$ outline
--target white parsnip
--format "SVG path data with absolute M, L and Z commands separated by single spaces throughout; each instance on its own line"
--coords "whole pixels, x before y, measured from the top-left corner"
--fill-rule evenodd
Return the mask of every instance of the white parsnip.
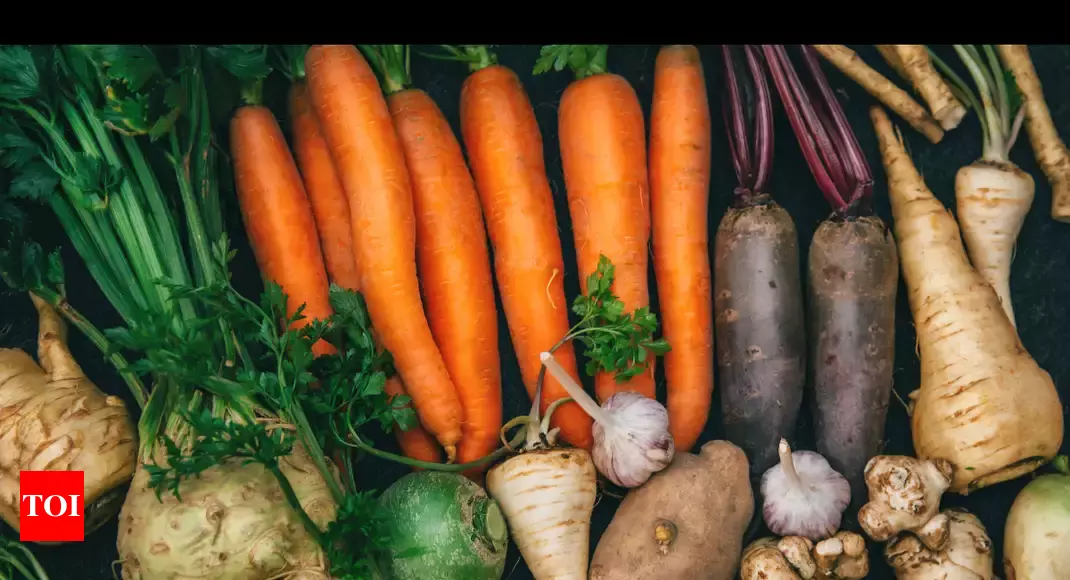
M 950 131 L 958 126 L 968 111 L 958 100 L 949 86 L 936 70 L 931 61 L 925 45 L 891 45 L 902 68 L 901 72 L 913 85 L 918 93 L 926 103 L 932 115 L 945 131 Z
M 1070 222 L 1070 152 L 1058 132 L 1044 97 L 1041 83 L 1032 62 L 1027 45 L 997 45 L 1004 66 L 1012 73 L 1023 100 L 1027 131 L 1038 163 L 1045 174 L 1052 188 L 1051 217 L 1061 222 Z
M 961 494 L 1027 474 L 1054 457 L 1063 441 L 1062 407 L 1050 375 L 1028 354 L 1009 318 L 1003 312 L 997 293 L 969 263 L 955 219 L 930 191 L 912 163 L 883 109 L 874 106 L 871 111 L 887 176 L 901 266 L 916 329 L 921 363 L 921 380 L 912 417 L 913 439 L 918 458 L 950 460 L 954 468 L 950 490 Z

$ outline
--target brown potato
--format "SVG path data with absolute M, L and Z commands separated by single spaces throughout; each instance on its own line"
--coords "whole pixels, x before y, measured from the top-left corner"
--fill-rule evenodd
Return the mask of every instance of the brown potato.
M 590 571 L 590 580 L 732 580 L 737 569 L 742 549 L 742 537 L 754 513 L 754 500 L 748 476 L 749 467 L 746 455 L 736 446 L 726 441 L 712 441 L 704 445 L 698 454 L 678 453 L 668 468 L 654 475 L 646 484 L 629 492 L 597 546 Z

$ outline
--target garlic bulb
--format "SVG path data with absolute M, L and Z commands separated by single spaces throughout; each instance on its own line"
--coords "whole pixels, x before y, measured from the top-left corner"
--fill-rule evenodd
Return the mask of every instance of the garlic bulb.
M 616 485 L 627 488 L 636 487 L 646 482 L 652 474 L 666 468 L 673 459 L 675 447 L 669 428 L 669 419 L 667 409 L 657 401 L 635 392 L 619 392 L 610 397 L 600 407 L 564 369 L 555 361 L 550 353 L 542 353 L 541 360 L 547 369 L 577 403 L 594 419 L 592 456 L 598 470 Z
M 786 440 L 781 439 L 779 447 L 780 463 L 767 470 L 762 478 L 761 491 L 763 498 L 763 518 L 770 530 L 779 536 L 802 536 L 816 541 L 832 536 L 839 528 L 843 513 L 849 504 L 851 495 L 850 486 L 846 478 L 832 468 L 824 457 L 814 451 L 798 451 L 792 452 Z

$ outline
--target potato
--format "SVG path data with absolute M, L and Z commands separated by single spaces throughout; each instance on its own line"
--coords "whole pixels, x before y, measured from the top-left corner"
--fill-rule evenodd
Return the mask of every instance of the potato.
M 712 441 L 704 445 L 698 454 L 678 453 L 668 468 L 654 475 L 644 485 L 629 492 L 597 546 L 590 571 L 590 580 L 732 580 L 740 560 L 743 535 L 754 513 L 754 499 L 748 476 L 749 466 L 743 450 L 726 441 Z

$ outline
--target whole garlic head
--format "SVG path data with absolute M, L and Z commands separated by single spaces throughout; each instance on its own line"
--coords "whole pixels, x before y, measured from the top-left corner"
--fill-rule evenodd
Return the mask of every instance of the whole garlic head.
M 592 451 L 593 458 L 598 470 L 615 484 L 627 488 L 636 487 L 646 482 L 652 474 L 666 468 L 673 459 L 675 448 L 673 438 L 669 431 L 669 417 L 666 408 L 657 401 L 635 392 L 618 392 L 605 401 L 601 408 L 607 417 L 595 417 L 593 432 L 594 445 Z
M 782 439 L 779 447 L 780 463 L 769 469 L 762 477 L 761 488 L 763 499 L 763 518 L 770 530 L 779 536 L 802 536 L 816 541 L 832 536 L 839 528 L 843 513 L 849 504 L 851 495 L 850 485 L 844 476 L 835 471 L 824 457 L 813 451 L 791 451 L 786 440 Z

